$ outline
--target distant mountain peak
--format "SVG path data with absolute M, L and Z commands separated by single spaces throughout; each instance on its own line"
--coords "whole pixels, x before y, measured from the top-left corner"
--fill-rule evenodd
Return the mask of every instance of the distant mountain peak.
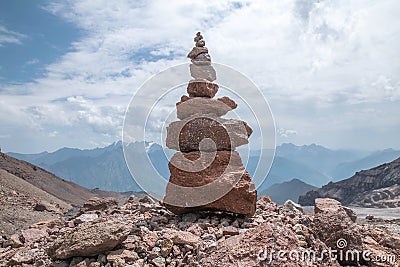
M 287 200 L 289 199 L 297 202 L 299 196 L 305 194 L 304 193 L 317 188 L 300 180 L 296 178 L 292 179 L 292 180 L 280 183 L 274 184 L 265 190 L 261 191 L 261 195 L 268 195 L 271 199 L 279 204 L 283 204 Z
M 314 149 L 331 150 L 323 146 L 318 144 L 312 143 L 308 145 L 307 144 L 301 145 L 296 145 L 292 143 L 282 143 L 282 144 L 278 146 L 278 148 L 289 149 L 294 149 L 298 150 L 307 149 Z

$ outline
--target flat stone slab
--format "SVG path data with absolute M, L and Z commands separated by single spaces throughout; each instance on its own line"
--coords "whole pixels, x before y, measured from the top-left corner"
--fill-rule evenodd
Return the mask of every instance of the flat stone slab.
M 192 77 L 196 79 L 205 79 L 212 82 L 213 80 L 214 82 L 217 78 L 215 69 L 210 65 L 205 65 L 207 64 L 202 65 L 198 64 L 190 64 L 190 72 Z
M 192 97 L 182 96 L 181 101 L 176 104 L 177 112 L 177 116 L 180 120 L 187 118 L 196 114 L 214 114 L 219 117 L 226 115 L 230 111 L 236 108 L 237 104 L 232 100 L 230 98 L 226 97 L 215 99 L 203 97 Z
M 225 151 L 234 150 L 235 148 L 248 143 L 248 139 L 252 133 L 252 129 L 243 121 L 231 119 L 222 119 L 216 116 L 208 115 L 196 115 L 183 120 L 172 122 L 167 128 L 166 144 L 168 148 L 184 152 L 197 151 Z

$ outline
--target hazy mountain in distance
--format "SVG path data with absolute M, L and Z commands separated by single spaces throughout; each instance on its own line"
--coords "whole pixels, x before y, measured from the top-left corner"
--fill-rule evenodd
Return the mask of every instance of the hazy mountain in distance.
M 298 179 L 292 179 L 291 181 L 283 182 L 284 183 L 275 184 L 260 192 L 258 196 L 266 195 L 270 197 L 272 201 L 273 201 L 280 205 L 284 204 L 288 199 L 293 200 L 291 201 L 297 202 L 300 195 L 303 195 L 309 191 L 316 189 L 317 187 L 305 183 Z
M 348 150 L 332 150 L 319 145 L 313 144 L 309 145 L 297 146 L 293 144 L 289 143 L 285 143 L 277 147 L 276 151 L 276 155 L 297 162 L 299 162 L 312 168 L 322 173 L 327 176 L 331 176 L 331 171 L 336 168 L 337 165 L 341 163 L 354 161 L 359 159 L 365 156 L 365 152 L 356 151 Z
M 400 157 L 400 151 L 391 149 L 385 149 L 387 150 L 378 151 L 371 154 L 363 158 L 359 159 L 355 161 L 342 163 L 336 166 L 336 168 L 332 171 L 332 175 L 333 181 L 339 181 L 347 178 L 352 176 L 357 172 L 362 170 L 366 170 L 379 165 L 390 162 Z
M 46 152 L 34 154 L 7 153 L 17 158 L 28 161 L 58 175 L 60 177 L 91 189 L 96 188 L 115 191 L 141 191 L 140 187 L 135 183 L 126 165 L 121 140 L 103 148 L 87 149 L 81 149 L 63 148 L 51 153 Z M 339 151 L 331 150 L 315 144 L 302 146 L 298 146 L 291 144 L 284 144 L 276 148 L 276 155 L 269 173 L 263 184 L 257 189 L 261 192 L 274 184 L 286 182 L 296 178 L 310 185 L 319 187 L 330 182 L 332 169 L 339 173 L 347 168 L 352 172 L 349 176 L 362 169 L 367 165 L 347 165 L 347 163 L 356 163 L 366 155 L 361 152 L 341 150 Z M 160 175 L 167 180 L 169 177 L 168 160 L 162 148 L 159 144 L 148 142 L 135 142 L 128 145 L 133 154 L 132 159 L 139 161 L 144 159 L 143 154 L 136 154 L 146 151 L 147 155 Z M 259 157 L 257 151 L 250 151 L 250 156 L 246 168 L 253 177 Z M 137 161 L 137 166 L 144 166 L 135 172 L 142 177 L 147 177 L 151 172 L 146 169 L 149 165 Z M 371 163 L 380 162 L 387 159 L 378 153 L 373 153 L 367 157 Z M 387 150 L 385 155 L 389 155 L 391 150 Z M 264 153 L 271 153 L 274 151 L 267 151 Z M 168 154 L 176 151 L 167 151 Z
M 257 189 L 261 191 L 275 184 L 284 182 L 289 181 L 295 178 L 299 179 L 306 183 L 319 187 L 329 182 L 331 180 L 327 176 L 304 164 L 288 159 L 279 156 L 275 156 L 274 160 L 269 173 L 263 184 Z M 256 166 L 257 166 L 258 158 L 254 156 L 250 157 L 250 158 L 246 168 L 251 176 L 253 176 Z
M 50 153 L 46 151 L 41 153 L 35 154 L 25 154 L 9 152 L 7 154 L 13 157 L 33 163 L 37 165 L 44 166 L 49 166 L 56 163 L 75 157 L 80 157 L 95 158 L 108 151 L 112 151 L 114 147 L 117 147 L 121 145 L 121 142 L 116 142 L 108 146 L 102 148 L 88 149 L 69 148 L 65 147 L 60 149 L 54 152 Z
M 79 184 L 87 188 L 99 188 L 104 190 L 106 189 L 112 191 L 140 191 L 140 187 L 133 180 L 125 163 L 122 151 L 122 146 L 118 146 L 111 150 L 96 157 L 80 156 L 73 156 L 65 160 L 60 161 L 48 166 L 48 170 L 65 179 Z
M 133 179 L 125 162 L 121 141 L 112 144 L 104 148 L 88 149 L 83 150 L 79 149 L 63 148 L 54 152 L 50 153 L 31 154 L 27 155 L 15 153 L 8 153 L 8 154 L 40 166 L 62 178 L 91 189 L 96 188 L 113 191 L 143 191 Z M 143 145 L 148 146 L 148 155 L 151 161 L 157 166 L 157 170 L 165 177 L 169 177 L 168 162 L 162 150 L 162 147 L 157 144 L 138 142 L 131 145 L 132 149 L 137 153 L 142 153 L 143 149 Z M 146 175 L 146 169 L 141 170 L 142 175 Z M 144 158 L 139 155 L 134 158 Z
M 126 165 L 122 148 L 122 142 L 117 142 L 103 148 L 89 149 L 83 150 L 79 149 L 63 148 L 51 153 L 45 152 L 37 154 L 28 154 L 8 153 L 8 154 L 40 166 L 48 170 L 65 179 L 89 188 L 99 188 L 104 190 L 121 191 L 141 191 L 140 187 L 135 183 Z M 296 178 L 300 179 L 309 184 L 317 186 L 321 186 L 329 181 L 328 177 L 305 164 L 281 157 L 276 157 L 274 161 L 270 172 L 264 183 L 258 190 L 263 190 L 272 185 L 277 183 L 281 183 Z M 143 142 L 129 143 L 129 148 L 133 155 L 143 150 L 143 144 L 147 147 L 148 156 L 160 175 L 166 179 L 169 178 L 168 160 L 161 146 L 155 143 Z M 258 156 L 251 156 L 247 165 L 248 172 L 253 175 L 258 160 Z M 144 177 L 150 173 L 147 169 L 136 170 Z M 144 158 L 138 155 L 132 157 L 139 160 Z M 139 166 L 146 166 L 146 164 L 139 164 Z

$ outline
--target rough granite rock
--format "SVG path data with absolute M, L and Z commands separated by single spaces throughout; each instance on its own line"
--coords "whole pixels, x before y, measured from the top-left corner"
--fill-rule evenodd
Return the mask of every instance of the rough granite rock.
M 203 35 L 202 37 L 201 32 L 197 32 L 195 37 L 194 38 L 194 42 L 196 43 L 201 40 L 203 40 Z
M 196 115 L 183 120 L 172 122 L 167 128 L 166 144 L 168 148 L 186 152 L 201 150 L 202 151 L 229 150 L 233 150 L 237 147 L 248 143 L 248 139 L 252 132 L 252 129 L 243 121 L 231 119 L 222 119 L 218 117 L 209 115 L 206 116 Z M 213 142 L 203 142 L 201 147 L 199 146 L 204 139 L 210 138 Z
M 204 40 L 200 40 L 198 41 L 197 41 L 195 45 L 197 46 L 195 47 L 204 47 L 205 45 L 205 41 Z
M 202 53 L 198 55 L 193 59 L 192 58 L 191 62 L 196 65 L 211 65 L 211 56 L 207 53 Z
M 216 80 L 217 79 L 215 70 L 211 65 L 205 64 L 190 64 L 190 73 L 193 78 L 198 79 L 205 79 L 211 82 Z
M 177 117 L 182 120 L 196 114 L 213 114 L 217 116 L 223 116 L 233 109 L 234 109 L 238 106 L 234 101 L 227 97 L 215 99 L 203 97 L 192 97 L 182 96 L 181 101 L 176 104 L 177 112 Z
M 83 206 L 82 211 L 89 211 L 100 210 L 104 210 L 115 207 L 118 205 L 118 201 L 114 198 L 109 198 L 111 197 L 105 198 L 93 197 L 86 201 Z
M 88 222 L 79 225 L 70 232 L 68 232 L 62 237 L 56 240 L 56 242 L 49 248 L 48 253 L 52 258 L 59 259 L 66 259 L 72 257 L 83 256 L 90 256 L 97 255 L 112 249 L 123 242 L 129 234 L 130 230 L 128 226 L 121 222 L 116 220 L 109 220 L 105 221 Z
M 36 229 L 32 228 L 34 229 L 30 229 L 22 230 L 21 232 L 21 236 L 24 243 L 30 243 L 35 242 L 39 240 L 48 236 L 48 233 L 44 230 Z
M 400 234 L 391 232 L 384 228 L 380 228 L 364 226 L 362 228 L 363 241 L 364 251 L 371 251 L 370 259 L 378 259 L 383 257 L 381 256 L 386 256 L 386 260 L 381 262 L 374 261 L 369 262 L 369 266 L 375 267 L 396 266 L 400 263 L 400 257 L 395 255 L 399 255 L 400 245 Z
M 188 153 L 177 152 L 170 160 L 169 167 L 171 173 L 170 182 L 167 186 L 166 195 L 163 200 L 164 204 L 168 209 L 176 214 L 205 210 L 218 210 L 251 216 L 255 213 L 257 193 L 249 175 L 245 169 L 237 152 L 223 151 L 219 151 L 215 153 L 211 153 L 195 151 Z M 199 187 L 210 183 L 216 181 L 211 190 L 205 189 L 194 194 L 187 194 L 179 189 L 170 184 L 186 187 Z M 195 206 L 195 203 L 199 203 L 207 198 L 216 200 L 204 205 Z M 209 166 L 198 171 L 193 171 L 199 167 Z M 181 205 L 171 205 L 171 203 L 178 203 Z M 219 198 L 212 198 L 215 196 L 220 196 L 224 195 Z M 188 203 L 185 207 L 184 203 Z
M 168 238 L 165 240 L 171 240 L 173 244 L 178 245 L 195 245 L 199 243 L 201 239 L 200 237 L 195 235 L 190 232 L 186 231 L 181 231 L 171 230 L 167 229 L 165 234 L 164 237 Z M 172 245 L 171 248 L 172 250 Z
M 193 47 L 193 48 L 189 53 L 187 56 L 188 58 L 193 59 L 197 57 L 199 55 L 204 53 L 208 53 L 208 49 L 205 47 Z
M 231 236 L 240 234 L 239 233 L 239 230 L 235 227 L 231 226 L 227 226 L 223 228 L 223 235 L 227 235 Z
M 189 81 L 187 89 L 187 93 L 189 94 L 189 97 L 206 97 L 213 98 L 218 91 L 218 85 L 207 80 L 203 79 L 196 79 L 198 80 L 193 80 Z
M 316 235 L 323 242 L 329 247 L 345 253 L 351 250 L 363 251 L 361 228 L 356 224 L 353 221 L 346 210 L 341 204 L 341 203 L 333 199 L 315 199 L 315 215 L 312 228 Z M 348 259 L 338 259 L 339 263 L 343 265 L 367 264 L 362 258 L 358 259 L 353 259 L 349 257 Z

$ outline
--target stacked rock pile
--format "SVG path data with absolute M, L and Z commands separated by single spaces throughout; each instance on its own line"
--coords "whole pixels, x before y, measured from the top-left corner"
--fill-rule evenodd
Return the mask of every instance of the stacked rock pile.
M 172 122 L 167 128 L 166 146 L 179 151 L 170 159 L 169 166 L 171 174 L 163 202 L 166 207 L 171 211 L 178 214 L 200 210 L 219 210 L 252 216 L 255 211 L 257 196 L 257 192 L 248 173 L 245 169 L 239 155 L 235 150 L 237 146 L 246 145 L 253 130 L 242 120 L 220 118 L 238 106 L 230 97 L 214 98 L 220 86 L 213 82 L 217 79 L 215 70 L 211 64 L 211 59 L 202 36 L 199 31 L 194 39 L 195 45 L 188 55 L 191 60 L 190 71 L 193 80 L 189 81 L 187 89 L 188 96 L 182 96 L 181 101 L 176 104 L 178 121 Z

